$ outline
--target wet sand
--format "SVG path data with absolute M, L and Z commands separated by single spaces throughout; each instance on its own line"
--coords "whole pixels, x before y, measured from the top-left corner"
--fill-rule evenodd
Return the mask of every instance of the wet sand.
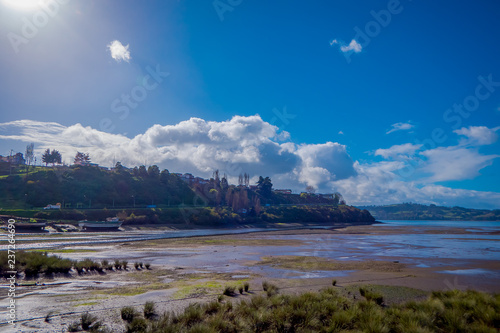
M 463 228 L 447 229 L 427 227 L 373 226 L 356 226 L 331 230 L 311 229 L 278 231 L 172 239 L 155 239 L 105 244 L 87 244 L 59 247 L 55 254 L 72 259 L 91 258 L 95 260 L 128 260 L 129 270 L 100 274 L 96 273 L 38 280 L 46 285 L 18 287 L 18 319 L 32 319 L 17 323 L 14 330 L 1 325 L 0 331 L 45 332 L 61 332 L 83 312 L 90 311 L 105 322 L 113 332 L 124 332 L 124 325 L 119 314 L 120 308 L 127 305 L 141 306 L 147 301 L 155 301 L 159 311 L 179 311 L 192 302 L 201 302 L 215 299 L 226 285 L 239 285 L 249 281 L 252 293 L 262 292 L 261 282 L 265 280 L 275 282 L 283 292 L 290 293 L 320 289 L 331 285 L 334 278 L 340 291 L 359 284 L 370 284 L 390 286 L 397 297 L 392 301 L 408 299 L 435 290 L 458 289 L 474 289 L 489 292 L 500 292 L 500 248 L 499 235 L 494 232 L 479 232 Z M 133 266 L 134 262 L 152 263 L 152 269 L 137 271 Z M 250 294 L 234 296 L 233 301 L 248 298 Z M 405 296 L 409 289 L 398 288 L 407 287 L 419 289 Z M 45 244 L 51 237 L 58 243 L 56 236 L 42 237 Z M 45 315 L 53 313 L 49 322 L 45 322 Z M 1 322 L 6 313 L 0 307 Z M 5 297 L 5 289 L 1 289 L 0 297 Z

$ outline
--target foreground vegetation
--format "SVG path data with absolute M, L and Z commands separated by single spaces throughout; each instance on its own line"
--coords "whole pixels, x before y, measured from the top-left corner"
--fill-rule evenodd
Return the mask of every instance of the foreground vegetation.
M 361 206 L 358 208 L 368 210 L 376 219 L 381 220 L 444 220 L 467 221 L 500 221 L 500 209 L 493 210 L 477 209 L 471 209 L 460 207 L 447 207 L 432 205 L 426 205 L 407 203 L 400 204 L 381 206 Z
M 365 288 L 359 288 L 360 298 L 353 294 L 344 297 L 338 292 L 338 288 L 329 288 L 316 293 L 310 292 L 297 295 L 280 295 L 275 287 L 266 283 L 267 296 L 256 295 L 249 300 L 244 300 L 238 303 L 215 301 L 204 304 L 192 304 L 179 314 L 169 313 L 158 316 L 153 304 L 149 303 L 144 307 L 144 316 L 129 306 L 121 310 L 122 318 L 126 322 L 127 332 L 287 332 L 497 332 L 500 327 L 500 295 L 491 295 L 474 291 L 457 291 L 435 292 L 426 300 L 386 306 L 382 295 Z
M 0 277 L 10 277 L 9 271 L 17 271 L 19 274 L 24 272 L 25 278 L 35 278 L 40 275 L 51 276 L 55 274 L 69 274 L 73 268 L 78 274 L 91 273 L 102 273 L 105 271 L 119 271 L 128 269 L 128 262 L 116 260 L 112 262 L 105 260 L 98 262 L 91 259 L 76 260 L 64 259 L 54 255 L 50 255 L 46 252 L 36 252 L 20 251 L 16 252 L 15 261 L 15 269 L 9 268 L 8 252 L 3 250 L 0 254 Z M 150 269 L 150 264 L 136 263 L 134 266 L 136 270 Z

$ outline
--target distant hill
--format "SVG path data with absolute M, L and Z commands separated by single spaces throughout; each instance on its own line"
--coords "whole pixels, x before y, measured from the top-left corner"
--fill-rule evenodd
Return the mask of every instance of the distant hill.
M 410 203 L 402 203 L 404 204 L 399 204 L 379 206 L 357 206 L 358 208 L 367 210 L 378 220 L 442 220 L 473 221 L 500 221 L 500 209 L 494 210 L 472 209 L 460 207 L 450 207 L 431 205 L 426 205 Z

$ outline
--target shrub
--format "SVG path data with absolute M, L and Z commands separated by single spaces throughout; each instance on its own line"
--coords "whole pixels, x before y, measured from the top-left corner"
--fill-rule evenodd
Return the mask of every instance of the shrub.
M 244 288 L 245 292 L 248 292 L 249 290 L 249 283 L 247 282 L 244 283 Z
M 126 260 L 122 261 L 122 266 L 124 270 L 127 270 L 128 266 L 128 261 L 124 261 Z
M 144 317 L 147 319 L 151 319 L 155 317 L 157 315 L 154 302 L 149 301 L 145 303 L 144 308 Z
M 126 321 L 130 323 L 131 323 L 138 314 L 134 308 L 130 306 L 126 306 L 121 309 L 121 318 Z
M 235 292 L 235 288 L 232 286 L 226 286 L 223 292 L 223 295 L 230 296 L 234 296 Z
M 336 286 L 337 282 L 337 281 L 335 278 L 332 282 L 332 286 Z
M 96 317 L 92 315 L 87 312 L 86 312 L 81 315 L 81 326 L 83 330 L 89 330 L 90 326 L 98 319 Z
M 361 296 L 365 297 L 367 301 L 373 301 L 378 305 L 382 305 L 384 302 L 383 295 L 364 288 L 360 286 L 359 291 L 361 295 Z
M 266 281 L 265 280 L 262 284 L 263 290 L 266 291 L 267 296 L 270 297 L 274 296 L 274 295 L 278 294 L 279 288 L 276 286 Z
M 114 264 L 109 262 L 108 260 L 103 260 L 101 263 L 101 265 L 103 268 L 104 269 L 112 271 L 114 266 Z
M 68 331 L 71 332 L 78 332 L 80 329 L 80 323 L 77 321 L 72 323 L 68 326 Z
M 239 286 L 238 289 L 240 294 L 243 294 L 244 287 L 243 286 Z
M 126 332 L 129 333 L 139 333 L 146 332 L 148 328 L 148 324 L 146 320 L 143 318 L 137 317 L 136 316 L 131 323 L 127 325 L 127 329 Z
M 151 265 L 150 263 L 146 263 L 145 266 L 145 268 L 149 270 Z
M 116 270 L 121 270 L 121 262 L 117 259 L 115 259 L 114 266 Z
M 135 262 L 134 264 L 134 268 L 137 270 L 139 270 L 139 263 Z

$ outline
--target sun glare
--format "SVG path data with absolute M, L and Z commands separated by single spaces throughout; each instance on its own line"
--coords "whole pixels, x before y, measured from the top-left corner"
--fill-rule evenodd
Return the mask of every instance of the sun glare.
M 19 10 L 35 10 L 41 7 L 43 4 L 48 2 L 48 0 L 1 0 L 1 3 L 8 7 Z

